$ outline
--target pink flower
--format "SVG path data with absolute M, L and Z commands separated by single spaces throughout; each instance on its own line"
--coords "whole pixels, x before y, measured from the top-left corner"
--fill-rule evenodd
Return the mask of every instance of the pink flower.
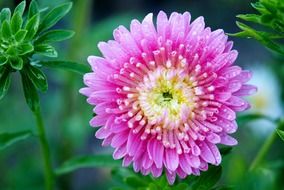
M 208 164 L 217 165 L 221 164 L 221 156 L 216 144 L 222 144 L 232 146 L 237 144 L 236 140 L 229 135 L 237 131 L 236 113 L 248 109 L 250 105 L 240 97 L 256 93 L 256 87 L 245 84 L 252 76 L 251 72 L 242 70 L 239 66 L 233 66 L 238 54 L 236 50 L 232 50 L 233 42 L 227 41 L 227 37 L 222 30 L 211 31 L 210 27 L 205 28 L 203 17 L 199 17 L 190 24 L 191 14 L 187 12 L 180 14 L 173 12 L 168 20 L 166 13 L 161 11 L 157 18 L 157 26 L 155 27 L 152 20 L 153 14 L 148 14 L 142 22 L 133 19 L 130 26 L 130 32 L 123 26 L 119 26 L 113 33 L 114 39 L 107 42 L 100 42 L 98 46 L 104 57 L 89 56 L 88 60 L 94 72 L 84 75 L 84 83 L 88 86 L 79 91 L 88 97 L 88 103 L 95 106 L 94 111 L 97 115 L 90 121 L 90 126 L 99 127 L 95 137 L 103 140 L 102 146 L 111 145 L 115 150 L 113 154 L 114 159 L 123 159 L 123 166 L 129 166 L 132 162 L 135 172 L 139 171 L 145 175 L 151 173 L 155 177 L 159 177 L 165 169 L 169 184 L 174 183 L 177 174 L 180 178 L 184 178 L 188 175 L 199 175 L 201 171 L 208 170 Z

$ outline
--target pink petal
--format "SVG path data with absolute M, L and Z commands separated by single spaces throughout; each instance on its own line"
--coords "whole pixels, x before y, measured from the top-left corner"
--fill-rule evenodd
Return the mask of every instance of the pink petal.
M 154 178 L 155 177 L 160 177 L 162 173 L 163 169 L 164 168 L 158 168 L 154 165 L 153 164 L 151 168 L 151 172 Z
M 168 181 L 170 185 L 173 185 L 175 181 L 176 175 L 176 173 L 175 172 L 171 173 L 168 171 L 166 171 L 166 176 Z
M 114 136 L 111 143 L 111 146 L 115 148 L 119 147 L 126 142 L 126 141 L 128 137 L 129 132 L 128 131 L 124 131 L 124 132 L 116 134 Z
M 230 146 L 234 146 L 238 144 L 237 140 L 230 136 L 225 134 L 223 134 L 219 137 L 221 137 L 221 144 L 227 145 Z
M 113 157 L 115 160 L 123 158 L 126 154 L 127 153 L 125 144 L 124 146 L 123 146 L 116 148 L 113 154 Z
M 202 143 L 202 146 L 200 146 L 201 148 L 201 155 L 200 155 L 202 159 L 209 163 L 214 164 L 215 164 L 215 159 L 213 154 L 207 144 L 208 143 Z
M 128 155 L 126 155 L 123 160 L 122 165 L 123 167 L 127 167 L 131 164 L 132 160 L 132 157 Z
M 191 155 L 185 154 L 185 158 L 186 158 L 189 165 L 193 168 L 199 168 L 200 164 L 200 160 L 198 156 Z
M 182 156 L 181 154 L 179 158 L 180 160 L 180 166 L 183 171 L 187 174 L 189 175 L 193 172 L 192 171 L 190 164 L 188 163 L 188 159 L 186 158 L 184 154 L 182 154 Z
M 161 11 L 158 13 L 157 20 L 157 31 L 158 35 L 163 37 L 164 41 L 166 39 L 167 33 L 166 35 L 166 30 L 168 25 L 168 21 L 167 16 L 163 11 Z
M 215 165 L 219 165 L 221 162 L 222 158 L 218 148 L 215 144 L 209 143 L 207 144 L 211 151 L 214 156 L 215 160 Z
M 211 133 L 207 135 L 206 138 L 208 141 L 214 144 L 220 143 L 221 141 L 221 140 L 220 136 L 214 133 Z
M 102 139 L 103 139 L 107 137 L 111 134 L 111 131 L 110 130 L 105 128 L 106 127 L 102 127 L 99 129 L 98 130 L 95 135 L 97 137 L 95 138 Z
M 225 119 L 232 121 L 236 119 L 236 114 L 233 110 L 228 107 L 224 105 L 222 105 L 220 109 L 219 107 L 219 111 L 218 116 L 219 116 Z
M 240 74 L 235 77 L 234 80 L 237 80 L 243 83 L 244 83 L 248 82 L 251 78 L 252 76 L 252 72 L 250 71 L 243 70 Z
M 236 93 L 235 91 L 233 95 L 238 96 L 246 96 L 255 94 L 257 91 L 257 87 L 256 87 L 252 85 L 242 85 L 242 86 Z
M 165 148 L 165 152 L 164 163 L 166 168 L 171 171 L 175 171 L 177 168 L 179 164 L 179 158 L 177 153 L 175 149 L 173 149 L 167 148 L 166 150 Z
M 127 151 L 130 156 L 134 156 L 139 149 L 138 148 L 141 142 L 140 137 L 138 134 L 133 134 L 135 133 L 130 132 L 128 137 L 127 144 Z

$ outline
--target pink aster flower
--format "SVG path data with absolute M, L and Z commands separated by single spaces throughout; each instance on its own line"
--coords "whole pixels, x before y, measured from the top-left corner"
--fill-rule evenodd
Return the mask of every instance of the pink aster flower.
M 187 12 L 182 14 L 172 13 L 169 20 L 164 12 L 159 12 L 155 28 L 152 19 L 153 14 L 148 14 L 142 22 L 135 20 L 131 21 L 130 32 L 123 26 L 119 26 L 113 33 L 114 39 L 107 42 L 100 42 L 98 46 L 104 57 L 89 56 L 88 60 L 94 72 L 84 75 L 84 83 L 88 86 L 79 91 L 88 97 L 88 103 L 95 106 L 94 111 L 97 115 L 89 122 L 92 127 L 100 127 L 96 133 L 96 137 L 103 140 L 103 146 L 110 145 L 115 149 L 113 155 L 114 159 L 123 159 L 123 166 L 127 166 L 133 163 L 133 167 L 136 172 L 140 171 L 144 175 L 151 173 L 155 177 L 159 177 L 165 170 L 169 183 L 174 183 L 177 174 L 181 179 L 191 174 L 196 175 L 208 169 L 208 164 L 219 165 L 221 161 L 221 156 L 216 144 L 222 144 L 232 146 L 237 144 L 236 140 L 229 135 L 237 131 L 236 113 L 248 109 L 249 105 L 242 97 L 256 92 L 256 87 L 246 84 L 252 76 L 251 72 L 242 70 L 239 66 L 233 66 L 238 54 L 236 50 L 232 50 L 233 42 L 227 41 L 227 37 L 221 29 L 213 31 L 205 26 L 203 17 L 199 17 L 190 24 L 191 14 Z

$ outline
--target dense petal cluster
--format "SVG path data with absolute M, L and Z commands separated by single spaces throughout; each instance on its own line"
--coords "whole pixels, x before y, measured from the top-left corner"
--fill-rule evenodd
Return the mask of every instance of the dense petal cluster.
M 88 103 L 95 106 L 94 111 L 96 115 L 89 123 L 94 127 L 100 127 L 96 133 L 96 138 L 103 139 L 103 146 L 110 145 L 115 149 L 113 155 L 114 159 L 123 159 L 123 165 L 127 166 L 132 163 L 135 171 L 146 175 L 150 173 L 155 177 L 161 176 L 163 169 L 166 173 L 169 183 L 173 183 L 177 174 L 181 179 L 191 174 L 199 175 L 201 171 L 207 170 L 208 164 L 219 165 L 221 161 L 221 156 L 216 144 L 236 145 L 237 141 L 229 135 L 237 130 L 236 117 L 236 112 L 243 111 L 249 108 L 249 104 L 240 97 L 253 94 L 257 88 L 246 83 L 251 77 L 251 72 L 242 70 L 239 66 L 233 66 L 238 53 L 232 49 L 233 43 L 227 41 L 227 37 L 222 30 L 211 31 L 210 27 L 206 27 L 202 16 L 190 23 L 191 18 L 190 13 L 186 12 L 182 14 L 174 13 L 168 18 L 164 12 L 159 12 L 155 28 L 152 19 L 152 14 L 148 14 L 142 22 L 135 20 L 131 22 L 130 31 L 120 25 L 113 33 L 115 41 L 101 42 L 98 46 L 104 57 L 89 56 L 88 60 L 94 72 L 84 75 L 84 82 L 87 86 L 79 91 L 88 97 Z

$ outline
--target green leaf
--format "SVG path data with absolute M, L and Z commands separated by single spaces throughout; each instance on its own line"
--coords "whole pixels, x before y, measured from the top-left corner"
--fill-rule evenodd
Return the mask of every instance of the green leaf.
M 276 129 L 276 131 L 280 138 L 284 141 L 284 131 L 280 130 L 281 129 Z
M 8 48 L 5 53 L 9 55 L 10 56 L 17 56 L 17 50 L 15 46 L 12 46 L 8 47 Z
M 35 52 L 41 55 L 49 57 L 57 57 L 58 55 L 58 54 L 54 47 L 50 45 L 46 44 L 41 44 L 36 46 L 35 47 Z
M 34 49 L 33 45 L 29 42 L 25 42 L 27 43 L 23 43 L 17 46 L 17 48 L 19 55 L 24 55 L 33 51 Z
M 48 88 L 48 86 L 47 79 L 44 73 L 39 69 L 33 66 L 28 66 L 26 70 L 27 72 L 27 74 L 30 79 L 33 83 L 35 87 L 39 90 L 43 92 L 46 92 Z
M 220 148 L 220 154 L 223 156 L 227 155 L 231 152 L 233 148 L 231 147 L 224 147 Z
M 24 39 L 27 33 L 27 30 L 21 29 L 15 34 L 15 40 L 18 42 L 22 42 Z
M 251 22 L 258 24 L 255 28 L 259 29 L 257 30 L 242 23 L 237 22 L 238 27 L 243 31 L 232 35 L 231 36 L 252 38 L 256 40 L 269 49 L 280 54 L 284 55 L 284 47 L 282 42 L 284 31 L 284 19 L 283 14 L 284 16 L 283 1 L 281 0 L 261 0 L 250 5 L 254 8 L 260 13 L 256 14 L 248 14 L 238 15 L 237 17 L 246 21 Z
M 15 9 L 14 12 L 14 14 L 19 13 L 19 14 L 22 18 L 25 9 L 26 3 L 26 1 L 25 0 L 23 1 L 19 4 L 18 5 Z
M 234 190 L 235 188 L 231 186 L 221 186 L 217 187 L 210 190 Z
M 36 41 L 36 43 L 49 43 L 61 41 L 71 38 L 74 34 L 74 32 L 69 30 L 53 30 L 46 32 L 46 33 L 39 37 Z
M 36 33 L 37 33 L 39 25 L 39 22 L 40 16 L 38 12 L 37 14 L 33 16 L 33 17 L 29 19 L 27 23 L 25 28 L 28 32 L 25 39 L 28 40 L 34 39 L 33 38 Z
M 1 66 L 7 63 L 8 60 L 6 56 L 2 55 L 0 57 L 0 66 Z
M 12 36 L 12 34 L 11 30 L 10 25 L 7 20 L 5 20 L 2 25 L 1 31 L 2 33 L 2 37 L 7 40 L 8 39 Z
M 53 26 L 60 20 L 70 11 L 72 7 L 72 3 L 70 2 L 69 2 L 58 6 L 51 10 L 43 19 L 41 24 L 40 25 L 38 33 L 39 31 L 39 33 L 44 31 L 48 29 Z
M 90 72 L 90 67 L 89 67 L 86 65 L 74 62 L 68 61 L 43 61 L 39 63 L 42 64 L 40 65 L 51 68 L 56 68 L 60 69 L 67 70 L 81 74 L 84 74 Z
M 220 166 L 210 166 L 208 170 L 208 171 L 202 173 L 196 182 L 196 183 L 193 184 L 193 189 L 196 190 L 207 190 L 213 187 L 218 182 L 221 177 L 222 171 L 222 167 Z
M 263 119 L 273 122 L 275 122 L 275 119 L 271 118 L 268 116 L 258 113 L 253 113 L 249 114 L 244 114 L 240 115 L 237 117 L 237 121 L 239 125 L 242 125 L 249 122 L 257 120 Z
M 242 19 L 246 21 L 257 23 L 259 23 L 257 24 L 261 23 L 260 16 L 256 14 L 240 14 L 242 15 L 238 15 L 235 17 Z
M 188 184 L 184 183 L 180 183 L 175 187 L 174 186 L 173 190 L 186 190 L 188 188 Z
M 21 70 L 23 67 L 23 62 L 22 58 L 21 58 L 17 56 L 11 56 L 13 57 L 9 57 L 9 62 L 12 68 L 16 70 Z
M 14 14 L 11 20 L 11 29 L 13 34 L 16 34 L 19 30 L 21 28 L 22 24 L 23 21 L 21 16 L 20 13 L 15 13 L 17 14 Z
M 5 20 L 10 21 L 11 16 L 11 12 L 9 8 L 6 8 L 2 9 L 2 10 L 0 14 L 0 20 L 2 24 Z
M 121 162 L 117 160 L 114 160 L 112 156 L 110 155 L 93 155 L 91 156 L 82 156 L 73 158 L 67 161 L 55 171 L 56 174 L 59 175 L 65 174 L 81 168 L 100 167 L 106 168 L 107 167 L 117 167 L 121 166 Z
M 30 131 L 19 131 L 21 132 L 7 133 L 9 132 L 0 133 L 0 150 L 2 150 L 14 144 L 23 140 L 27 139 L 27 138 L 32 136 L 32 132 Z
M 29 7 L 28 15 L 28 19 L 30 19 L 31 18 L 39 12 L 38 9 L 38 5 L 36 1 L 37 0 L 32 0 Z
M 2 74 L 0 78 L 0 100 L 5 96 L 9 88 L 11 82 L 10 73 L 7 69 L 5 69 Z
M 21 71 L 22 83 L 24 91 L 24 95 L 25 95 L 26 102 L 31 110 L 34 112 L 38 110 L 39 108 L 39 100 L 38 93 L 34 85 L 27 75 L 26 76 L 25 72 Z
M 140 178 L 140 176 L 130 176 L 125 179 L 126 184 L 127 184 L 132 187 L 145 187 L 147 186 L 147 182 Z

